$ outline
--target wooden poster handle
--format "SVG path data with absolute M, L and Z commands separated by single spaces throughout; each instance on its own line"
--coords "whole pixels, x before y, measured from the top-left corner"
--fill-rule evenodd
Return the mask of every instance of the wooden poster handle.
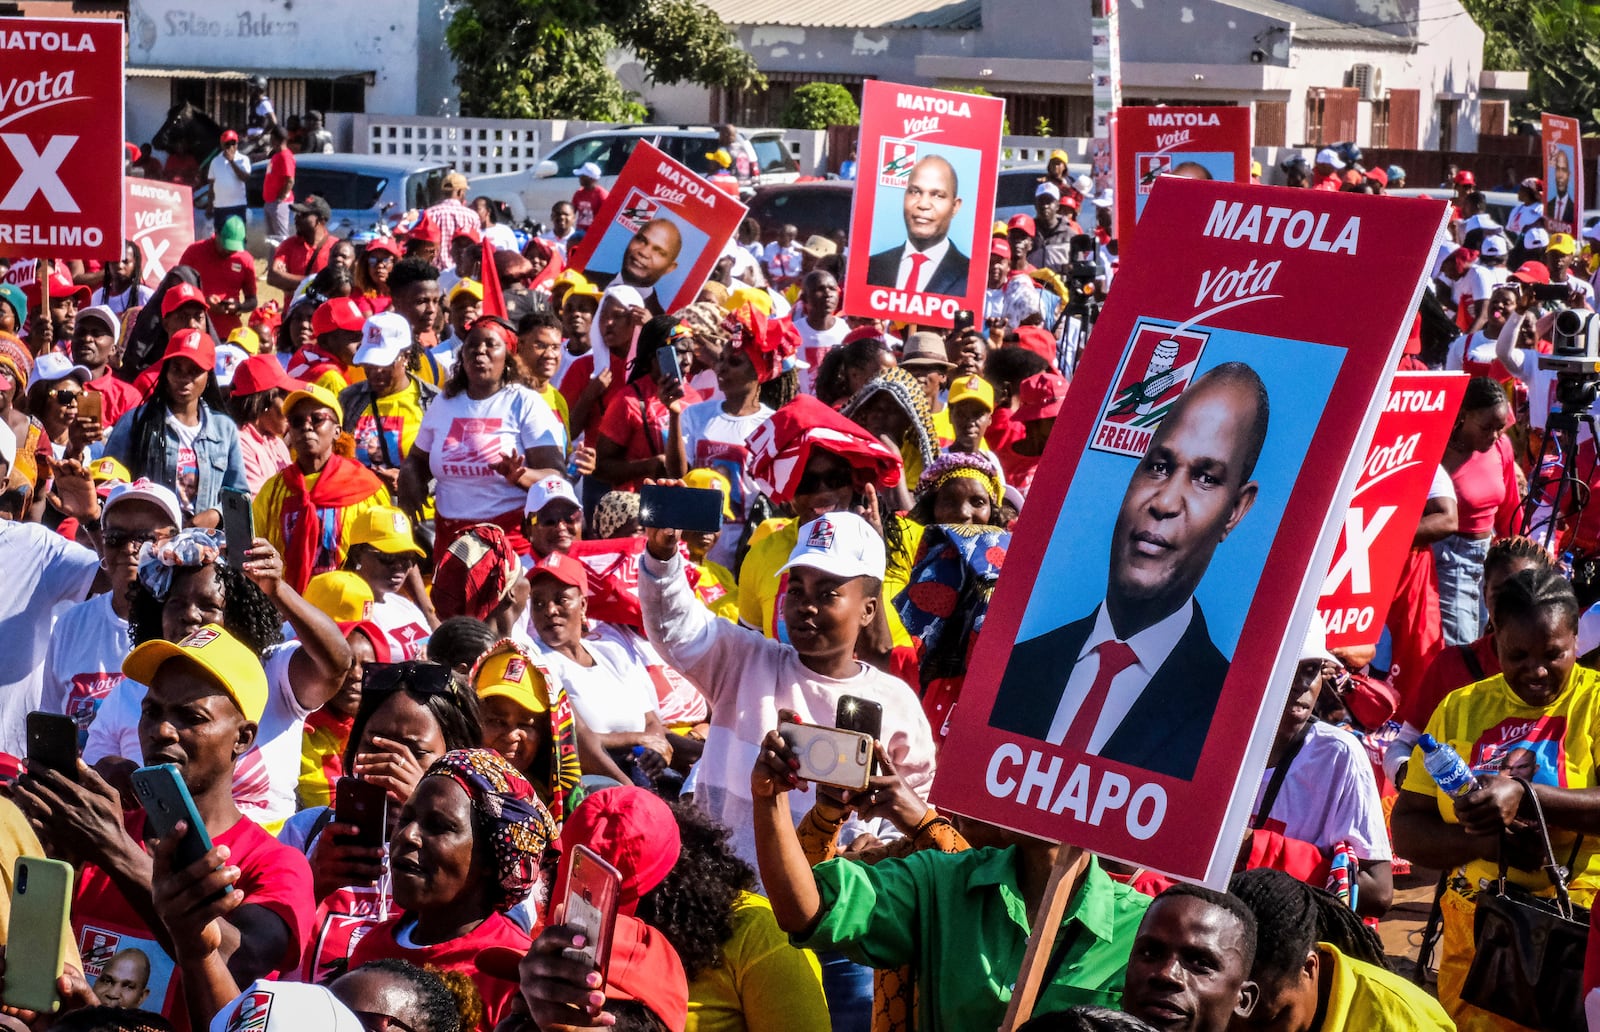
M 1061 846 L 1051 869 L 1038 911 L 1034 918 L 1029 940 L 1000 1032 L 1012 1032 L 1031 1017 L 1041 989 L 1041 983 L 1050 958 L 1062 919 L 1076 881 L 1068 876 L 1086 858 L 1081 850 Z

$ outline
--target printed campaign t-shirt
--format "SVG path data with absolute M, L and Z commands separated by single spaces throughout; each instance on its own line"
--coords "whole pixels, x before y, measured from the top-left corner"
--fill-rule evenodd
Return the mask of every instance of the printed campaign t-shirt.
M 438 514 L 448 519 L 489 518 L 513 510 L 520 513 L 528 493 L 513 485 L 492 467 L 508 454 L 549 446 L 565 452 L 566 438 L 560 422 L 543 399 L 525 386 L 513 384 L 480 401 L 471 398 L 464 392 L 453 397 L 441 396 L 435 399 L 424 416 L 413 445 L 428 454 L 430 469 L 436 479 L 435 497 Z
M 1600 673 L 1574 665 L 1559 697 L 1547 707 L 1535 707 L 1520 699 L 1500 674 L 1450 692 L 1434 712 L 1425 730 L 1438 741 L 1452 747 L 1478 775 L 1509 771 L 1533 783 L 1576 789 L 1596 787 L 1600 755 Z M 1424 767 L 1421 746 L 1414 748 L 1403 789 L 1436 798 L 1442 818 L 1448 823 L 1458 823 L 1451 800 L 1442 794 Z M 1572 869 L 1571 888 L 1592 891 L 1600 887 L 1600 842 L 1585 836 Z M 1547 890 L 1550 882 L 1542 872 L 1512 868 L 1510 879 L 1533 892 Z M 1551 828 L 1551 841 L 1557 860 L 1566 864 L 1577 836 L 1568 830 Z M 1497 876 L 1496 861 L 1479 859 L 1465 865 L 1466 878 L 1474 885 Z
M 730 502 L 733 516 L 724 522 L 724 532 L 707 556 L 712 562 L 728 567 L 733 565 L 748 506 L 760 491 L 746 469 L 748 450 L 746 443 L 751 434 L 774 413 L 767 405 L 760 405 L 756 413 L 748 416 L 732 416 L 723 411 L 722 401 L 706 401 L 684 409 L 681 425 L 691 468 L 709 468 L 721 473 L 731 485 Z
M 396 918 L 379 926 L 359 941 L 350 957 L 349 967 L 353 969 L 371 961 L 384 958 L 399 958 L 421 966 L 432 966 L 441 970 L 461 972 L 471 978 L 484 1002 L 486 1015 L 480 1029 L 490 1030 L 506 1016 L 518 991 L 516 982 L 499 979 L 478 969 L 477 956 L 483 950 L 494 947 L 508 948 L 518 953 L 525 953 L 531 945 L 531 937 L 505 914 L 496 912 L 464 936 L 438 944 L 418 945 L 410 938 L 416 922 L 408 918 Z
M 841 344 L 851 329 L 844 318 L 836 318 L 832 327 L 817 331 L 802 317 L 797 316 L 792 321 L 801 341 L 799 352 L 801 359 L 810 366 L 799 370 L 802 393 L 815 396 L 817 377 L 822 360 L 828 352 Z
M 1349 732 L 1315 720 L 1308 729 L 1306 740 L 1286 774 L 1264 828 L 1316 846 L 1326 856 L 1337 843 L 1346 843 L 1360 860 L 1389 860 L 1392 856 L 1384 814 L 1370 760 L 1356 737 Z M 1252 812 L 1253 821 L 1275 769 L 1269 767 L 1263 774 Z
M 393 394 L 376 398 L 377 419 L 370 405 L 357 418 L 353 434 L 356 444 L 355 457 L 369 467 L 398 467 L 411 448 L 422 424 L 424 413 L 420 398 L 420 386 L 409 380 L 405 388 Z
M 368 619 L 384 632 L 394 661 L 413 660 L 419 657 L 431 634 L 425 615 L 412 600 L 397 592 L 389 592 L 381 601 L 373 604 Z
M 166 418 L 166 425 L 178 438 L 177 478 L 176 491 L 184 515 L 193 515 L 198 486 L 198 460 L 195 445 L 201 428 L 199 424 L 189 426 L 183 423 L 174 415 L 169 413 Z
M 87 741 L 89 729 L 102 702 L 112 689 L 123 680 L 122 664 L 131 647 L 127 621 L 114 612 L 110 591 L 71 606 L 58 617 L 46 652 L 42 709 L 71 716 L 78 728 L 78 743 L 81 751 Z

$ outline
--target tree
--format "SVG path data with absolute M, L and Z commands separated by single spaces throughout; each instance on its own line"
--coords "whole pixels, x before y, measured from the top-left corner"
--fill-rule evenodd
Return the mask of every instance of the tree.
M 1529 95 L 1526 114 L 1536 117 L 1539 110 L 1579 117 L 1589 129 L 1600 121 L 1600 10 L 1589 0 L 1462 0 L 1464 6 L 1485 33 L 1485 67 L 1499 69 L 1525 68 L 1529 73 Z
M 784 128 L 818 130 L 834 125 L 850 126 L 860 124 L 860 110 L 846 87 L 835 83 L 814 82 L 797 87 L 780 117 L 780 125 Z
M 642 119 L 646 111 L 606 65 L 607 55 L 618 48 L 631 49 L 646 69 L 650 81 L 668 85 L 683 82 L 736 89 L 766 88 L 764 78 L 715 13 L 696 0 L 462 0 L 446 30 L 446 42 L 457 65 L 456 79 L 463 114 L 499 118 L 569 118 L 614 121 Z

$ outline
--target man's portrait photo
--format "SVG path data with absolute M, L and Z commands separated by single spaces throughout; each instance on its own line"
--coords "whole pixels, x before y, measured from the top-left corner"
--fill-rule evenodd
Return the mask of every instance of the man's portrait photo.
M 629 241 L 625 250 L 619 277 L 621 282 L 644 291 L 655 288 L 662 278 L 676 269 L 683 243 L 681 234 L 676 224 L 670 219 L 657 217 L 643 224 Z
M 1112 527 L 1104 600 L 1077 618 L 1017 642 L 1009 657 L 988 723 L 993 727 L 1171 777 L 1192 781 L 1232 659 L 1215 641 L 1196 594 L 1219 545 L 1248 517 L 1260 490 L 1254 474 L 1269 432 L 1269 396 L 1263 380 L 1249 364 L 1228 360 L 1206 371 L 1189 384 L 1159 424 L 1127 482 Z
M 1551 146 L 1548 195 L 1545 205 L 1545 215 L 1548 220 L 1566 227 L 1572 227 L 1574 218 L 1571 186 L 1572 164 L 1569 146 L 1556 144 Z
M 970 260 L 951 237 L 952 225 L 961 211 L 960 182 L 955 166 L 944 156 L 932 154 L 920 158 L 913 166 L 903 191 L 902 211 L 904 239 L 893 247 L 871 254 L 866 279 L 868 285 L 949 296 L 966 295 Z M 874 240 L 894 237 L 875 224 Z M 879 204 L 892 194 L 880 191 Z

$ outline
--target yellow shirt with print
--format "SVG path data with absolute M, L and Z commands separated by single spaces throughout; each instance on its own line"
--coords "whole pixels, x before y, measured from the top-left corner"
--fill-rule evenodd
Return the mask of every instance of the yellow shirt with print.
M 269 479 L 255 499 L 253 505 L 256 536 L 265 538 L 282 554 L 286 554 L 287 548 L 283 522 L 283 514 L 289 492 L 283 473 L 279 472 Z M 354 523 L 365 512 L 376 507 L 393 507 L 388 490 L 381 485 L 374 495 L 341 509 L 339 517 L 340 526 L 334 542 L 334 553 L 330 558 L 319 554 L 314 573 L 343 568 Z M 306 489 L 309 493 L 314 487 L 321 474 L 313 474 L 305 477 Z
M 424 410 L 421 404 L 421 389 L 414 379 L 408 378 L 404 389 L 375 399 L 379 419 L 384 422 L 396 418 L 400 419 L 399 454 L 388 456 L 393 465 L 399 467 L 411 449 L 424 415 Z M 433 495 L 429 494 L 424 502 L 422 515 L 425 520 L 435 516 Z M 364 419 L 369 426 L 372 421 L 372 406 L 370 405 L 355 416 L 359 420 Z M 358 432 L 357 437 L 358 461 L 366 458 L 359 453 L 365 446 Z M 378 461 L 382 462 L 383 450 L 379 448 Z M 357 422 L 358 431 L 363 425 Z
M 1316 947 L 1322 966 L 1330 971 L 1325 1017 L 1321 1025 L 1322 1032 L 1368 1032 L 1373 1029 L 1388 1032 L 1454 1032 L 1455 1024 L 1437 1000 L 1406 979 L 1371 964 L 1347 957 L 1330 944 L 1320 942 Z
M 554 386 L 547 384 L 544 388 L 535 391 L 548 405 L 561 422 L 570 448 L 573 435 L 571 431 L 569 411 L 566 399 Z
M 1530 781 L 1573 789 L 1596 787 L 1600 752 L 1600 674 L 1575 664 L 1559 697 L 1546 707 L 1532 706 L 1515 694 L 1501 674 L 1450 692 L 1436 710 L 1425 729 L 1436 740 L 1453 748 L 1477 773 L 1494 773 L 1503 757 L 1532 747 L 1536 767 Z M 1585 837 L 1574 864 L 1570 886 L 1584 901 L 1600 887 L 1600 839 Z M 1425 769 L 1421 746 L 1414 748 L 1403 789 L 1435 798 L 1443 820 L 1458 824 L 1452 799 L 1442 793 Z M 1509 878 L 1530 891 L 1548 894 L 1552 889 L 1544 872 L 1510 868 Z M 1463 868 L 1468 881 L 1473 887 L 1497 878 L 1497 862 L 1479 858 Z M 1566 864 L 1578 836 L 1569 831 L 1551 828 L 1551 841 L 1557 860 Z M 1564 732 L 1558 739 L 1543 733 L 1564 725 Z M 1554 759 L 1561 769 L 1552 769 Z

